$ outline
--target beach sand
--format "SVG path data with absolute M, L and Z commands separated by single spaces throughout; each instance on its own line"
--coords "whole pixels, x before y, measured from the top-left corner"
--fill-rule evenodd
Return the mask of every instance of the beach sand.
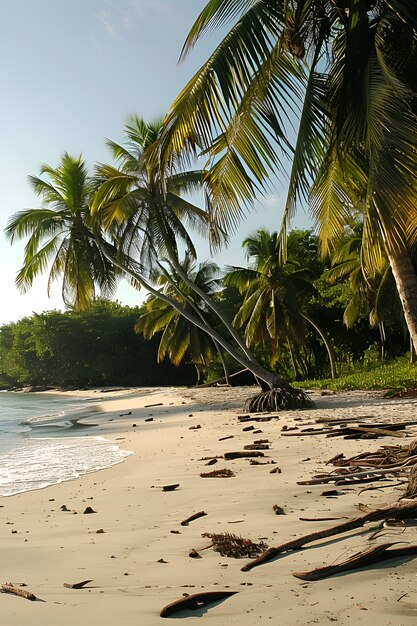
M 12 595 L 0 594 L 0 624 L 7 626 L 151 626 L 165 622 L 159 615 L 162 608 L 187 593 L 222 590 L 239 592 L 216 605 L 187 614 L 186 624 L 240 625 L 269 624 L 354 624 L 403 625 L 414 624 L 417 616 L 416 559 L 396 560 L 308 584 L 292 576 L 293 571 L 308 570 L 343 559 L 370 547 L 368 527 L 313 544 L 307 549 L 288 553 L 245 574 L 240 568 L 249 560 L 226 558 L 211 549 L 201 550 L 211 542 L 202 533 L 235 533 L 256 542 L 262 540 L 272 546 L 337 522 L 301 522 L 300 517 L 356 517 L 359 513 L 355 505 L 361 502 L 373 508 L 397 501 L 401 494 L 402 486 L 368 490 L 360 494 L 360 486 L 338 488 L 342 495 L 330 498 L 321 495 L 326 485 L 303 486 L 295 484 L 320 470 L 328 472 L 324 462 L 341 451 L 348 456 L 385 445 L 408 444 L 417 433 L 417 426 L 410 427 L 405 442 L 390 436 L 382 439 L 348 441 L 317 436 L 283 437 L 282 426 L 309 426 L 317 417 L 356 417 L 369 415 L 391 421 L 416 419 L 416 399 L 385 400 L 380 393 L 347 392 L 328 396 L 312 394 L 318 408 L 310 411 L 282 413 L 279 420 L 252 424 L 262 433 L 246 432 L 238 419 L 245 398 L 255 391 L 250 388 L 219 388 L 147 390 L 88 394 L 96 398 L 100 411 L 87 421 L 97 424 L 88 433 L 103 436 L 136 453 L 119 465 L 44 489 L 0 499 L 0 583 L 24 584 L 44 602 L 33 602 Z M 220 456 L 229 451 L 236 451 L 262 437 L 272 443 L 266 457 L 277 465 L 250 465 L 248 459 L 221 460 L 207 468 L 205 457 Z M 390 528 L 376 541 L 417 543 L 417 527 L 409 523 L 406 528 Z M 233 469 L 235 478 L 201 478 L 199 473 L 224 468 Z M 84 589 L 68 589 L 62 585 L 87 579 L 93 579 Z M 200 510 L 208 514 L 182 527 L 181 521 Z M 179 482 L 179 489 L 164 493 L 162 486 Z M 276 515 L 272 507 L 276 504 L 284 508 L 285 515 Z M 199 552 L 202 558 L 189 558 L 192 547 Z M 82 514 L 87 506 L 92 506 L 95 514 Z M 278 466 L 282 473 L 269 473 Z

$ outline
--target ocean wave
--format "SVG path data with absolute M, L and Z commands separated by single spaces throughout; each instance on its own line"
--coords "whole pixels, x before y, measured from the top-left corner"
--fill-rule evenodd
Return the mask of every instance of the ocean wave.
M 73 437 L 69 438 L 46 438 L 28 439 L 24 445 L 15 448 L 1 457 L 0 474 L 0 496 L 8 496 L 75 479 L 82 475 L 103 469 L 119 463 L 132 454 L 132 451 L 122 450 L 115 444 L 102 437 Z

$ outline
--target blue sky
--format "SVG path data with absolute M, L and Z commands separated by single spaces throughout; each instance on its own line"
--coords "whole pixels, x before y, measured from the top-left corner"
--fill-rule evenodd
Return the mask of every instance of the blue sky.
M 205 5 L 205 0 L 58 0 L 15 0 L 3 4 L 0 26 L 0 53 L 3 90 L 0 102 L 0 173 L 0 292 L 2 296 L 0 324 L 37 312 L 63 307 L 58 283 L 48 300 L 46 292 L 46 277 L 39 278 L 25 296 L 19 294 L 14 285 L 14 278 L 23 261 L 23 244 L 10 245 L 2 234 L 8 218 L 15 211 L 40 205 L 27 182 L 28 175 L 38 175 L 42 162 L 55 167 L 63 150 L 73 154 L 83 154 L 90 169 L 96 161 L 111 161 L 104 138 L 122 141 L 124 123 L 129 115 L 138 114 L 147 119 L 162 115 L 182 88 L 216 45 L 216 35 L 203 39 L 184 64 L 178 66 L 177 61 L 185 37 L 194 20 Z M 242 225 L 227 250 L 222 251 L 214 260 L 220 265 L 244 263 L 239 244 L 245 235 L 263 225 L 273 230 L 279 227 L 285 187 L 278 184 L 277 189 L 262 201 Z M 133 305 L 142 301 L 145 294 L 139 294 L 126 284 L 121 284 L 116 297 L 125 304 Z M 310 221 L 301 213 L 294 224 L 306 228 Z M 207 245 L 200 241 L 201 261 L 208 257 Z

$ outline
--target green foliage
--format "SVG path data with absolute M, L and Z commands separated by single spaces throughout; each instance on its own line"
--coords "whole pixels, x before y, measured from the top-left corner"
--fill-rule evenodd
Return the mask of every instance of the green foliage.
M 0 328 L 0 383 L 5 384 L 39 384 L 59 386 L 92 386 L 113 385 L 134 386 L 180 384 L 190 384 L 196 379 L 192 369 L 185 367 L 175 368 L 166 361 L 157 366 L 156 361 L 158 337 L 148 343 L 134 333 L 134 324 L 143 309 L 125 307 L 113 302 L 98 300 L 82 311 L 69 311 L 64 313 L 53 311 L 34 315 Z
M 349 390 L 359 390 L 408 389 L 414 389 L 417 385 L 417 365 L 409 363 L 409 356 L 405 355 L 385 363 L 375 362 L 374 358 L 372 363 L 368 362 L 355 363 L 355 366 L 350 368 L 350 372 L 340 376 L 337 380 L 328 379 L 316 379 L 303 381 L 303 388 L 316 389 Z

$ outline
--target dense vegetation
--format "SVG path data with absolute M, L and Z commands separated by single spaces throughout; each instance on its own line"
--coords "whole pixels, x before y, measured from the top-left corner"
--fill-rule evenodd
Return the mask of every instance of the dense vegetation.
M 141 309 L 125 307 L 113 302 L 97 301 L 84 310 L 63 312 L 52 311 L 23 318 L 17 322 L 0 327 L 0 384 L 6 387 L 25 385 L 49 385 L 62 387 L 107 386 L 143 386 L 193 384 L 196 379 L 194 367 L 183 365 L 176 369 L 168 360 L 156 364 L 157 340 L 145 341 L 143 337 L 134 333 L 134 326 Z

